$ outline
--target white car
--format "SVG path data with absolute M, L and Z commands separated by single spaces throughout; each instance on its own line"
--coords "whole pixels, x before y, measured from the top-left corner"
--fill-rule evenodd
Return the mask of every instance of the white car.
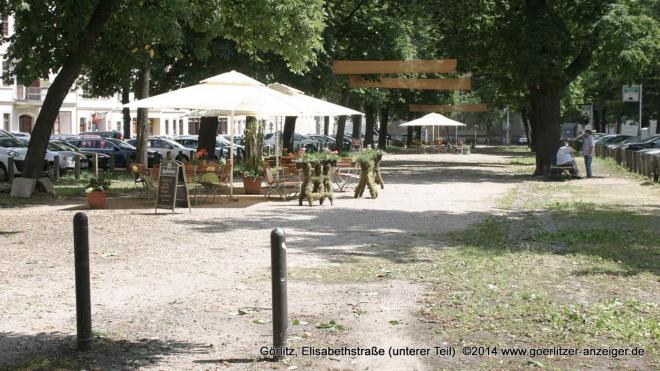
M 0 181 L 7 181 L 8 177 L 8 168 L 9 157 L 14 158 L 14 174 L 20 174 L 25 157 L 28 149 L 26 144 L 20 141 L 15 137 L 9 133 L 3 130 L 0 130 Z
M 67 148 L 62 144 L 55 142 L 49 142 L 46 156 L 46 160 L 50 163 L 47 171 L 50 177 L 53 169 L 51 163 L 55 161 L 55 156 L 59 156 L 59 162 L 60 170 L 75 170 L 75 158 L 79 156 L 82 170 L 87 167 L 87 157 L 74 151 L 70 148 Z
M 163 159 L 167 159 L 168 151 L 172 159 L 184 162 L 188 162 L 191 155 L 191 150 L 185 147 L 179 143 L 169 138 L 156 136 L 148 137 L 148 148 L 159 153 Z M 131 139 L 126 141 L 128 143 L 134 146 L 138 145 L 136 139 Z

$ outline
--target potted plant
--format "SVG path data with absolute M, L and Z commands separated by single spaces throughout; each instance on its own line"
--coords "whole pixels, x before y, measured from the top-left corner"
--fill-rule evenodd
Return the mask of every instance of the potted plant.
M 109 179 L 101 177 L 91 177 L 86 186 L 86 191 L 88 202 L 90 209 L 98 209 L 106 207 L 107 196 L 107 192 L 110 188 L 111 183 Z
M 244 190 L 245 194 L 260 194 L 261 190 L 262 176 L 261 177 L 262 167 L 262 151 L 264 143 L 264 136 L 263 125 L 256 121 L 255 117 L 247 117 L 246 122 L 246 127 L 244 132 L 245 144 L 245 158 L 241 174 L 243 178 Z

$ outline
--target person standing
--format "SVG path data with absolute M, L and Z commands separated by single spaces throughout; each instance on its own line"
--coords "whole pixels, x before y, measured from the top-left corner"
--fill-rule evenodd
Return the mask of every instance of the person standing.
M 591 168 L 594 150 L 595 143 L 592 134 L 591 130 L 585 130 L 585 133 L 583 137 L 582 152 L 584 158 L 587 178 L 592 178 L 592 172 Z

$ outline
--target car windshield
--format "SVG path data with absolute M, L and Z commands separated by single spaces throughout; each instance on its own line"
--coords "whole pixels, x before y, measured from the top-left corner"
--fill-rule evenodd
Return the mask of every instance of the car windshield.
M 0 132 L 0 146 L 1 146 L 5 148 L 18 147 L 27 147 L 27 145 L 21 142 L 12 136 L 8 135 L 8 134 Z
M 65 150 L 70 151 L 78 152 L 79 150 L 78 148 L 65 142 L 55 142 L 57 145 Z
M 135 147 L 125 142 L 119 141 L 121 140 L 111 139 L 106 139 L 106 140 L 115 145 L 121 148 L 126 149 L 135 149 Z

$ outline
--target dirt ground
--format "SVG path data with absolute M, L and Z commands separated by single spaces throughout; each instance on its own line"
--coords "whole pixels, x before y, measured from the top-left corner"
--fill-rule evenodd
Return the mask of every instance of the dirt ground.
M 82 206 L 85 200 L 59 201 L 54 204 L 0 210 L 0 367 L 61 357 L 65 368 L 81 364 L 100 369 L 332 369 L 417 370 L 443 367 L 440 359 L 422 356 L 390 357 L 364 356 L 301 356 L 301 347 L 423 347 L 444 346 L 417 312 L 425 290 L 424 284 L 386 278 L 367 283 L 308 275 L 317 267 L 327 268 L 358 257 L 373 256 L 376 273 L 378 260 L 402 260 L 414 246 L 430 246 L 439 242 L 431 236 L 461 229 L 499 211 L 496 200 L 521 182 L 521 177 L 505 169 L 516 155 L 493 154 L 439 155 L 386 155 L 382 168 L 386 185 L 378 199 L 353 199 L 352 192 L 336 193 L 334 205 L 298 206 L 297 201 L 265 201 L 261 196 L 193 208 L 192 213 L 180 208 L 174 215 L 162 211 L 155 216 L 151 205 L 135 199 L 110 199 L 110 209 L 91 211 Z M 259 350 L 272 344 L 269 232 L 276 227 L 284 228 L 287 235 L 288 292 L 290 345 L 298 355 L 277 363 L 265 361 Z M 75 317 L 72 216 L 83 209 L 89 215 L 93 327 L 96 338 L 93 351 L 82 356 L 74 352 L 76 324 Z M 635 184 L 633 180 L 617 179 L 618 184 Z M 606 183 L 601 177 L 583 182 Z

